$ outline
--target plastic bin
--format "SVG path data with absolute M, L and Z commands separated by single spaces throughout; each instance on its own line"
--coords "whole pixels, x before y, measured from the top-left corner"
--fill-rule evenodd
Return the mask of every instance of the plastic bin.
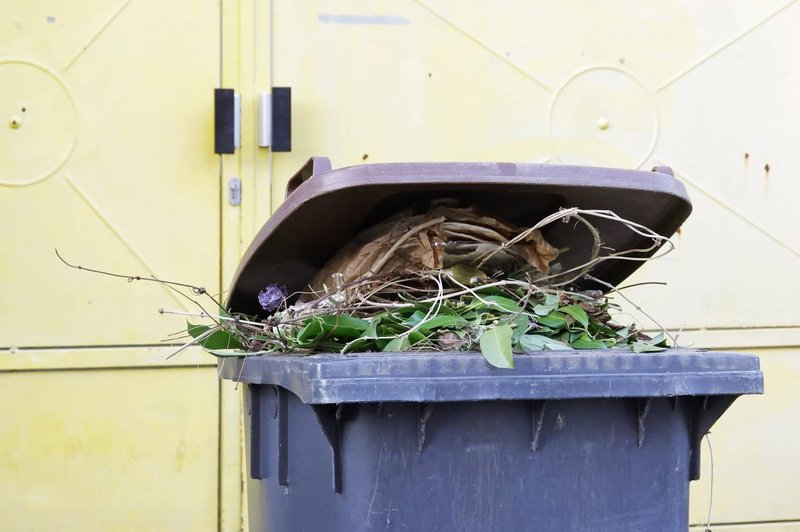
M 617 351 L 546 352 L 515 356 L 515 370 L 493 369 L 480 354 L 459 352 L 251 357 L 221 361 L 220 377 L 245 382 L 245 426 L 249 477 L 247 487 L 251 529 L 275 532 L 404 530 L 417 531 L 676 531 L 688 528 L 688 483 L 699 476 L 700 439 L 738 395 L 763 393 L 763 378 L 756 356 L 727 353 L 672 350 L 651 355 Z M 683 186 L 665 170 L 657 173 L 545 165 L 437 164 L 366 165 L 332 171 L 327 160 L 312 160 L 290 183 L 290 196 L 255 239 L 234 279 L 229 304 L 235 311 L 255 313 L 256 294 L 267 284 L 281 281 L 292 290 L 301 288 L 319 267 L 360 228 L 412 201 L 445 195 L 462 197 L 524 222 L 527 216 L 542 217 L 560 206 L 609 209 L 664 234 L 672 234 L 691 210 Z M 623 280 L 639 263 L 610 262 L 593 274 L 613 284 Z M 580 246 L 574 231 L 556 227 L 545 236 L 557 245 Z M 637 238 L 607 229 L 606 243 L 621 250 L 635 246 Z

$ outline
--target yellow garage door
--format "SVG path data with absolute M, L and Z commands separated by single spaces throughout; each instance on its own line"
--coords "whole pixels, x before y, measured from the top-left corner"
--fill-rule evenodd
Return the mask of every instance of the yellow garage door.
M 800 344 L 800 284 L 795 280 L 800 261 L 800 232 L 795 213 L 800 190 L 799 64 L 791 51 L 800 47 L 800 4 L 785 0 L 714 2 L 663 0 L 652 2 L 521 1 L 461 2 L 456 0 L 322 1 L 273 0 L 272 61 L 263 61 L 259 71 L 271 70 L 273 85 L 293 87 L 293 153 L 272 156 L 272 206 L 279 204 L 287 178 L 311 155 L 328 155 L 335 166 L 372 162 L 443 160 L 521 161 L 602 165 L 649 169 L 653 165 L 671 165 L 692 196 L 695 212 L 676 239 L 678 250 L 672 257 L 642 269 L 632 281 L 667 281 L 670 286 L 632 288 L 627 294 L 669 328 L 683 331 L 678 341 L 687 346 L 738 349 L 760 353 L 765 371 L 767 395 L 739 400 L 717 426 L 711 438 L 716 457 L 712 521 L 745 530 L 753 523 L 767 523 L 757 530 L 797 530 L 800 517 L 799 425 L 791 419 L 800 406 L 798 348 Z M 706 522 L 711 471 L 705 454 L 703 480 L 693 486 L 691 513 L 693 524 Z
M 0 35 L 0 202 L 3 208 L 0 325 L 0 521 L 3 529 L 154 530 L 239 529 L 237 408 L 228 388 L 218 386 L 212 362 L 195 351 L 165 364 L 159 341 L 182 324 L 157 316 L 157 307 L 185 308 L 186 303 L 162 287 L 101 278 L 66 269 L 52 254 L 56 247 L 70 260 L 113 270 L 193 281 L 217 290 L 225 285 L 245 244 L 282 197 L 287 178 L 311 155 L 329 155 L 336 166 L 366 162 L 425 160 L 501 160 L 643 167 L 669 163 L 688 186 L 696 211 L 679 236 L 673 258 L 645 267 L 636 278 L 668 281 L 669 289 L 634 288 L 628 294 L 669 327 L 682 330 L 682 344 L 758 351 L 765 369 L 767 396 L 739 400 L 712 433 L 715 455 L 713 520 L 729 530 L 796 530 L 800 524 L 797 428 L 800 326 L 794 306 L 800 285 L 792 280 L 800 255 L 800 233 L 792 212 L 800 187 L 794 176 L 800 166 L 797 97 L 800 68 L 790 52 L 798 46 L 799 5 L 792 1 L 678 2 L 520 2 L 463 3 L 450 0 L 335 1 L 223 0 L 220 4 L 179 1 L 68 2 L 63 6 L 6 0 Z M 293 89 L 293 152 L 271 154 L 256 143 L 256 95 L 274 85 Z M 220 81 L 242 93 L 242 148 L 220 162 L 212 153 L 211 90 Z M 692 523 L 705 521 L 711 474 L 706 454 L 703 480 L 693 487 Z M 228 205 L 226 186 L 234 176 L 242 179 L 242 207 Z
M 136 0 L 50 2 L 5 0 L 0 18 L 0 283 L 0 406 L 0 530 L 213 530 L 226 521 L 220 455 L 227 444 L 220 436 L 221 409 L 226 406 L 211 358 L 194 351 L 166 363 L 161 359 L 172 350 L 159 344 L 184 323 L 158 315 L 158 308 L 187 309 L 192 305 L 173 292 L 153 283 L 130 283 L 69 269 L 56 258 L 55 248 L 70 261 L 107 270 L 203 284 L 213 293 L 220 290 L 220 242 L 222 194 L 218 158 L 213 152 L 213 88 L 219 85 L 219 6 L 212 2 Z M 239 526 L 237 503 L 234 529 Z

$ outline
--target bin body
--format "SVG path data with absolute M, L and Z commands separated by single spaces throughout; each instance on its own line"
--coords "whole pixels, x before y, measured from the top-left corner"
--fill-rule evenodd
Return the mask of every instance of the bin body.
M 346 357 L 332 355 L 257 357 L 223 363 L 222 376 L 246 382 L 246 439 L 249 475 L 248 490 L 251 529 L 267 531 L 361 531 L 384 530 L 441 531 L 684 531 L 688 525 L 688 483 L 699 474 L 699 439 L 739 394 L 762 392 L 763 383 L 756 356 L 678 351 L 661 354 L 606 352 L 520 355 L 514 370 L 490 368 L 478 353 L 376 354 Z

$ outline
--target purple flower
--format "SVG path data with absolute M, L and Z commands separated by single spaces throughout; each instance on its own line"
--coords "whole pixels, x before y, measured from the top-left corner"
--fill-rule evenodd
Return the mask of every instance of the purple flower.
M 258 300 L 261 307 L 268 312 L 274 312 L 282 305 L 288 295 L 287 289 L 283 286 L 278 284 L 273 284 L 268 286 L 258 294 Z

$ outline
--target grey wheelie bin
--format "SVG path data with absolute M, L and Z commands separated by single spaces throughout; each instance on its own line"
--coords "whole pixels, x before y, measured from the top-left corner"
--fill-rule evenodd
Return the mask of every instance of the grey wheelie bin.
M 515 370 L 491 368 L 478 352 L 328 354 L 259 356 L 221 361 L 221 377 L 244 382 L 250 530 L 277 532 L 455 531 L 687 531 L 689 482 L 699 477 L 700 439 L 739 395 L 763 393 L 763 377 L 755 355 L 675 349 L 643 354 L 613 350 L 550 351 L 515 355 Z M 415 201 L 445 196 L 463 199 L 525 224 L 565 206 L 608 210 L 670 236 L 692 210 L 684 188 L 665 167 L 653 172 L 531 164 L 401 164 L 367 165 L 331 170 L 327 159 L 313 159 L 290 181 L 288 198 L 263 228 L 246 254 L 235 277 L 228 302 L 233 311 L 258 314 L 257 291 L 276 281 L 296 291 L 358 230 Z M 615 285 L 628 276 L 640 263 L 608 260 L 593 271 L 594 276 Z M 615 249 L 643 248 L 637 236 L 607 228 L 604 243 Z M 566 224 L 558 224 L 545 236 L 557 245 L 580 249 L 581 243 Z

